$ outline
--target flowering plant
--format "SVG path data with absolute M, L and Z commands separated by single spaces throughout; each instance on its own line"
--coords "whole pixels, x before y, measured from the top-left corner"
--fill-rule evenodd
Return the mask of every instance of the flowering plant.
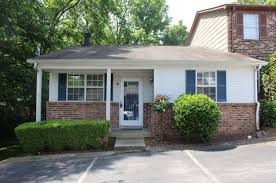
M 156 95 L 154 99 L 154 110 L 157 112 L 162 113 L 160 112 L 165 112 L 167 108 L 168 108 L 170 104 L 169 99 L 169 97 L 165 95 Z

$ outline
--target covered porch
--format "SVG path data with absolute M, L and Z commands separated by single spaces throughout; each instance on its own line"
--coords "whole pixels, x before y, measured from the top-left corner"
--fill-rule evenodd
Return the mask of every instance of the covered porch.
M 49 100 L 46 105 L 46 119 L 105 119 L 111 121 L 111 127 L 114 128 L 140 129 L 148 127 L 148 109 L 154 98 L 153 88 L 153 69 L 122 69 L 118 68 L 114 69 L 110 68 L 104 69 L 99 68 L 95 69 L 43 69 L 44 71 L 49 72 Z M 41 91 L 42 69 L 38 68 L 37 71 L 37 107 L 36 120 L 41 121 Z

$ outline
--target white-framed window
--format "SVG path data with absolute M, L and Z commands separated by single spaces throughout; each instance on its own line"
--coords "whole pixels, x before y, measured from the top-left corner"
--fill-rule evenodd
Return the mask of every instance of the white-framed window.
M 243 35 L 244 39 L 255 40 L 259 40 L 259 15 L 257 14 L 243 14 Z
M 85 81 L 84 75 L 72 74 L 68 74 L 67 81 L 67 100 L 70 101 L 84 101 L 84 90 L 85 86 L 84 79 Z
M 104 99 L 104 75 L 102 74 L 94 74 L 92 75 L 87 75 L 87 79 L 86 98 L 87 101 L 103 101 Z
M 214 71 L 197 71 L 196 78 L 196 89 L 197 93 L 204 94 L 208 96 L 214 100 L 216 101 L 216 72 Z
M 67 77 L 67 101 L 104 101 L 104 75 L 102 74 L 68 74 Z

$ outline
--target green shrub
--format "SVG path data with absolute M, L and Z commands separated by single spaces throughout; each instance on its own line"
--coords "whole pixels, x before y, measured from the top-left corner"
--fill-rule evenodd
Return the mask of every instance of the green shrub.
M 276 100 L 276 50 L 274 53 L 270 55 L 268 62 L 268 64 L 263 70 L 262 77 L 262 81 L 264 92 L 266 98 L 272 100 Z
M 214 137 L 217 131 L 221 114 L 216 103 L 212 99 L 205 95 L 199 94 L 195 95 L 183 95 L 178 98 L 175 103 L 173 107 L 175 123 L 176 123 L 176 128 L 179 130 L 180 134 L 187 138 L 189 140 L 194 140 L 198 141 L 207 142 L 211 141 Z
M 109 122 L 104 120 L 54 120 L 56 121 L 38 122 L 33 122 L 25 123 L 15 128 L 15 133 L 23 150 L 26 152 L 31 152 L 33 153 L 41 151 L 49 151 L 72 150 L 82 150 L 102 148 L 103 147 L 108 136 L 109 130 Z
M 167 108 L 168 108 L 170 104 L 169 101 L 169 97 L 164 95 L 157 95 L 156 97 L 155 95 L 154 102 L 154 110 L 157 112 L 162 113 L 160 112 L 165 112 Z
M 276 101 L 268 100 L 263 100 L 259 103 L 261 103 L 260 112 L 260 118 L 262 125 L 262 126 L 267 127 L 273 127 L 276 122 Z

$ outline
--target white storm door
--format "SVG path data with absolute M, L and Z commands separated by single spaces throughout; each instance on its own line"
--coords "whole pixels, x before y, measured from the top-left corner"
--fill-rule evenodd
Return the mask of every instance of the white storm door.
M 121 83 L 121 93 L 120 114 L 120 127 L 143 127 L 143 110 L 142 89 L 142 82 L 141 80 L 131 79 L 123 79 Z

